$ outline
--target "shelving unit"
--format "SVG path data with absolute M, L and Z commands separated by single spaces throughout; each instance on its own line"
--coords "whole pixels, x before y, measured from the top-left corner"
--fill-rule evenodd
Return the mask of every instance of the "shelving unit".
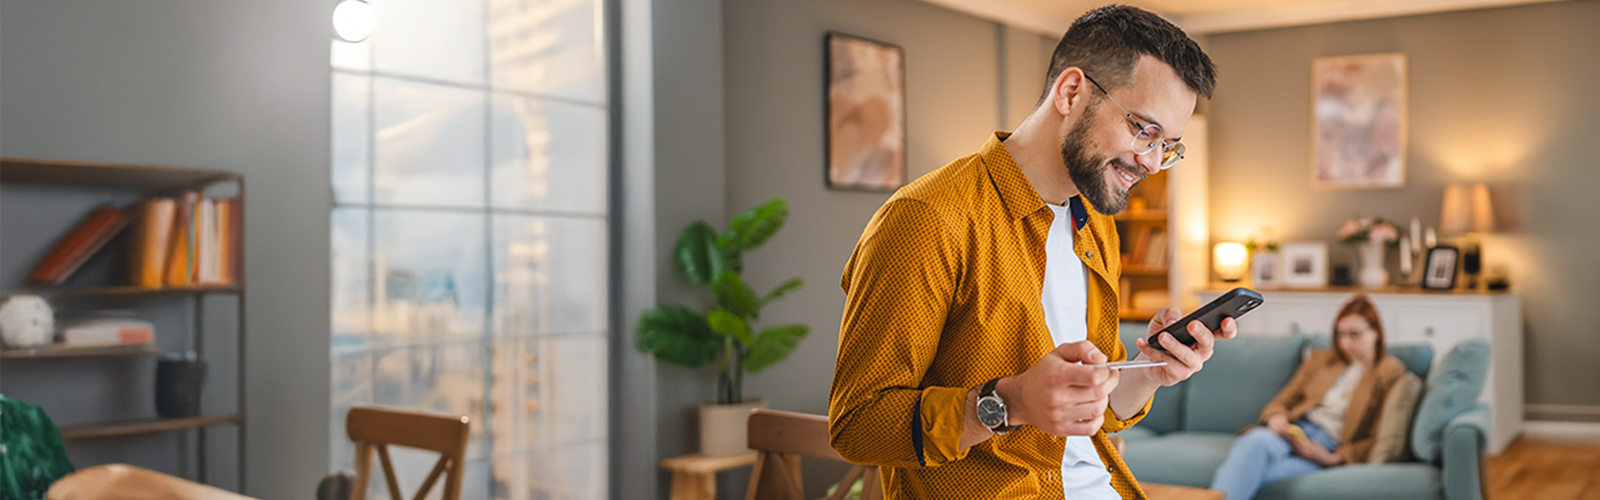
M 244 178 L 229 172 L 189 168 L 0 157 L 0 300 L 19 294 L 38 295 L 50 303 L 58 315 L 115 312 L 151 321 L 156 327 L 155 341 L 149 345 L 76 347 L 56 345 L 25 349 L 0 349 L 0 392 L 43 408 L 57 424 L 73 464 L 80 468 L 106 463 L 126 463 L 237 491 L 242 490 L 245 451 L 244 390 L 245 386 L 244 275 L 243 225 L 239 226 L 238 274 L 230 285 L 149 289 L 128 285 L 125 270 L 129 231 L 109 242 L 60 287 L 38 287 L 25 282 L 30 269 L 93 208 L 107 204 L 125 208 L 151 197 L 174 196 L 190 190 L 244 201 Z M 202 415 L 186 418 L 161 418 L 154 411 L 155 360 L 162 352 L 194 352 L 207 366 L 201 397 Z
M 1114 217 L 1122 244 L 1121 253 L 1123 260 L 1122 282 L 1120 286 L 1121 308 L 1118 316 L 1125 321 L 1149 321 L 1159 308 L 1170 303 L 1170 264 L 1173 250 L 1168 211 L 1168 173 L 1164 171 L 1148 177 L 1130 191 L 1129 209 Z M 1167 254 L 1168 258 L 1159 262 L 1144 256 L 1159 252 Z M 1152 244 L 1151 239 L 1164 238 L 1165 244 Z M 1151 301 L 1158 304 L 1154 307 L 1150 306 Z M 1141 242 L 1141 234 L 1147 235 Z

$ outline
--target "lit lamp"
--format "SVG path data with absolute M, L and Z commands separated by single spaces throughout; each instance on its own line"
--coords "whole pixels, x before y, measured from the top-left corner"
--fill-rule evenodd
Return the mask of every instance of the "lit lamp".
M 1477 233 L 1487 233 L 1495 229 L 1492 205 L 1489 190 L 1484 183 L 1471 184 L 1453 184 L 1446 187 L 1441 217 L 1441 231 L 1447 234 L 1461 234 L 1462 271 L 1466 279 L 1463 288 L 1474 288 L 1482 262 Z
M 339 38 L 347 42 L 354 43 L 362 42 L 374 31 L 376 22 L 373 7 L 365 0 L 341 0 L 336 4 L 333 14 L 333 25 L 335 33 Z
M 1248 251 L 1243 244 L 1236 242 L 1222 242 L 1215 245 L 1213 266 L 1220 279 L 1226 282 L 1235 282 L 1240 280 L 1247 271 L 1247 263 Z

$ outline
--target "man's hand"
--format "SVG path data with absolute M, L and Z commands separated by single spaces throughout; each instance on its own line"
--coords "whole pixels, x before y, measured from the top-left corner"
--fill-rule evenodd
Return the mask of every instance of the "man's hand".
M 1221 331 L 1213 332 L 1196 320 L 1185 326 L 1196 342 L 1193 347 L 1185 345 L 1169 334 L 1161 333 L 1158 341 L 1165 351 L 1148 346 L 1147 336 L 1135 342 L 1142 353 L 1137 357 L 1154 361 L 1167 361 L 1167 365 L 1146 370 L 1149 376 L 1163 386 L 1171 386 L 1186 380 L 1201 369 L 1204 363 L 1213 355 L 1215 341 L 1221 339 L 1233 339 L 1237 334 L 1236 320 L 1227 317 L 1221 324 Z M 1166 307 L 1157 312 L 1148 327 L 1149 335 L 1154 335 L 1183 318 L 1180 312 L 1176 307 Z
M 1082 436 L 1093 435 L 1101 428 L 1108 403 L 1108 396 L 1117 386 L 1119 379 L 1117 371 L 1104 368 L 1084 366 L 1078 363 L 1105 363 L 1108 359 L 1093 343 L 1085 341 L 1063 344 L 1045 356 L 1024 372 L 1018 375 L 1001 379 L 995 388 L 1007 405 L 1009 421 L 1013 425 L 1031 425 L 1047 433 L 1058 436 Z

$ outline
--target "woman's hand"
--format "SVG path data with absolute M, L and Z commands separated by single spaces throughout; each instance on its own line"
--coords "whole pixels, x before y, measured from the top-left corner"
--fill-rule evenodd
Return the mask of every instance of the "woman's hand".
M 1286 417 L 1281 414 L 1275 414 L 1268 418 L 1266 424 L 1267 428 L 1276 434 L 1286 439 L 1291 438 L 1288 428 L 1289 424 Z
M 1323 467 L 1330 467 L 1343 464 L 1344 460 L 1342 456 L 1328 450 L 1321 445 L 1309 439 L 1290 439 L 1290 443 L 1293 449 L 1294 454 L 1306 459 Z

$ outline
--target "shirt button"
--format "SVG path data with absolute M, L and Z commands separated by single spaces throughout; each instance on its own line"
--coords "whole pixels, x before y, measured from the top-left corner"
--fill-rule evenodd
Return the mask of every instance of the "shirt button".
M 1088 251 L 1087 253 L 1087 257 L 1092 258 L 1093 258 L 1093 253 L 1092 251 Z

